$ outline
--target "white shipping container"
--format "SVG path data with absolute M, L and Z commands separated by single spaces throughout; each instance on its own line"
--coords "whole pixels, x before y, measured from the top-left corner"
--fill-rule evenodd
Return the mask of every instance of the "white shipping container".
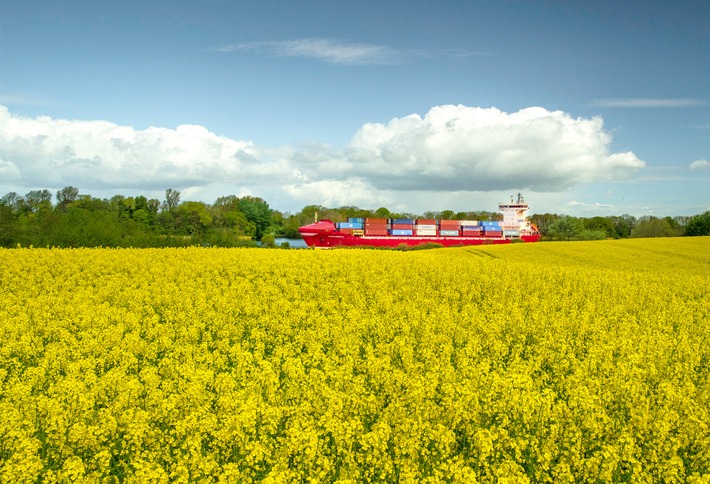
M 477 226 L 479 225 L 479 221 L 475 220 L 462 220 L 461 223 L 462 226 Z
M 417 236 L 435 236 L 437 235 L 437 231 L 434 227 L 434 229 L 421 229 L 417 228 L 415 231 Z
M 415 226 L 416 230 L 435 230 L 437 229 L 437 225 L 435 224 L 418 224 Z

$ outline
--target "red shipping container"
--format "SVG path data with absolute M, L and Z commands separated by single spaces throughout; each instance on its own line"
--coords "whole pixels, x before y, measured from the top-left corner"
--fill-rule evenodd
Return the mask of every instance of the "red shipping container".
M 389 224 L 383 223 L 366 223 L 365 226 L 366 229 L 381 229 L 385 230 L 389 228 Z
M 416 226 L 414 226 L 410 224 L 392 224 L 391 227 L 392 230 L 411 230 Z
M 440 220 L 439 223 L 440 228 L 448 228 L 450 227 L 457 228 L 461 225 L 459 220 Z
M 365 235 L 374 236 L 384 236 L 388 235 L 388 231 L 389 230 L 385 229 L 366 228 L 365 231 Z
M 432 219 L 417 219 L 416 222 L 417 225 L 434 225 L 438 222 L 436 220 Z
M 481 231 L 479 230 L 463 230 L 462 233 L 463 236 L 473 237 L 477 237 L 481 235 Z
M 386 218 L 366 218 L 365 221 L 366 224 L 386 224 L 388 223 L 388 219 Z

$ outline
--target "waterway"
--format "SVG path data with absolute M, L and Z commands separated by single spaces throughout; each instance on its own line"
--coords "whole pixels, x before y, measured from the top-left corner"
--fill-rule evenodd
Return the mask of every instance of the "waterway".
M 284 243 L 288 243 L 290 248 L 307 248 L 307 246 L 303 239 L 294 239 L 280 238 L 276 238 L 275 241 L 277 247 Z

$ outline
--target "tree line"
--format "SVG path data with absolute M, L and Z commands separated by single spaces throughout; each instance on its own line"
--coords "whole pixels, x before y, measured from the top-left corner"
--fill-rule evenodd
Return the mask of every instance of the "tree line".
M 710 235 L 710 210 L 694 216 L 659 217 L 651 216 L 643 216 L 639 218 L 630 215 L 612 216 L 597 216 L 589 218 L 585 218 L 554 214 L 536 214 L 530 217 L 547 240 L 598 240 L 605 239 L 692 236 Z
M 109 199 L 102 199 L 80 194 L 78 189 L 70 186 L 59 190 L 55 196 L 48 190 L 36 190 L 21 196 L 14 192 L 6 194 L 0 201 L 0 246 L 9 247 L 21 246 L 84 247 L 155 247 L 208 245 L 232 247 L 237 246 L 255 246 L 279 219 L 265 200 L 257 197 L 237 197 L 232 195 L 218 198 L 212 205 L 197 201 L 180 201 L 180 191 L 167 189 L 164 200 L 148 199 L 144 196 L 129 197 L 116 195 Z
M 350 206 L 331 208 L 310 204 L 294 215 L 271 209 L 266 201 L 258 197 L 221 196 L 212 204 L 196 201 L 182 201 L 180 192 L 173 189 L 166 190 L 164 200 L 148 199 L 143 195 L 133 196 L 116 195 L 108 199 L 101 199 L 78 193 L 79 189 L 69 185 L 53 194 L 48 190 L 33 190 L 23 196 L 11 191 L 0 199 L 0 247 L 32 246 L 39 247 L 169 247 L 196 245 L 230 247 L 266 245 L 275 246 L 276 237 L 299 238 L 298 227 L 312 222 L 316 217 L 337 222 L 353 217 L 364 217 L 496 220 L 499 213 L 489 211 L 455 212 L 448 210 L 418 214 L 390 212 L 386 207 L 370 210 Z M 583 218 L 554 214 L 535 214 L 530 217 L 547 240 L 588 240 L 612 238 L 710 235 L 710 211 L 691 217 L 634 217 L 630 215 Z

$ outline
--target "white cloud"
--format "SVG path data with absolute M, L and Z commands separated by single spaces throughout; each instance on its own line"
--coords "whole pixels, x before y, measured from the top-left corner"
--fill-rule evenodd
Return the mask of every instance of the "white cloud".
M 215 50 L 222 52 L 247 51 L 254 51 L 282 57 L 301 57 L 317 59 L 328 63 L 339 64 L 390 64 L 397 63 L 398 53 L 390 47 L 372 44 L 349 42 L 334 39 L 320 38 L 306 38 L 283 41 L 268 41 L 252 42 L 224 45 Z
M 478 191 L 505 195 L 520 190 L 552 193 L 593 181 L 623 179 L 646 165 L 631 152 L 610 153 L 611 135 L 604 131 L 601 118 L 574 118 L 563 112 L 534 107 L 508 114 L 497 109 L 447 105 L 435 107 L 422 117 L 417 114 L 391 120 L 388 124 L 368 123 L 361 127 L 343 150 L 319 144 L 273 148 L 216 135 L 200 125 L 181 125 L 174 129 L 154 127 L 140 130 L 103 121 L 82 121 L 55 119 L 44 116 L 33 118 L 17 116 L 0 105 L 0 188 L 20 192 L 41 188 L 57 189 L 72 184 L 84 193 L 99 190 L 117 193 L 121 190 L 158 193 L 171 187 L 210 202 L 222 195 L 252 193 L 283 209 L 296 210 L 307 204 L 375 206 L 396 206 L 409 211 L 435 209 L 446 200 L 461 200 Z
M 593 105 L 603 107 L 638 108 L 675 108 L 697 106 L 702 106 L 708 104 L 704 101 L 699 99 L 685 98 L 610 98 L 608 99 L 600 99 L 593 101 Z
M 608 204 L 603 204 L 599 202 L 591 203 L 586 203 L 573 200 L 568 203 L 568 206 L 573 207 L 579 207 L 595 209 L 605 209 L 614 208 L 614 205 Z
M 702 159 L 699 160 L 695 160 L 689 164 L 689 168 L 691 171 L 695 171 L 704 170 L 710 168 L 710 162 L 706 160 Z
M 16 168 L 15 178 L 27 186 L 55 186 L 74 185 L 85 189 L 107 187 L 142 188 L 199 185 L 209 183 L 211 179 L 236 180 L 247 178 L 252 181 L 279 174 L 283 167 L 276 161 L 265 163 L 261 160 L 257 150 L 250 142 L 233 140 L 216 135 L 201 126 L 181 125 L 175 129 L 151 128 L 140 130 L 103 121 L 86 121 L 58 120 L 47 117 L 29 118 L 14 115 L 0 105 L 0 158 L 3 162 L 3 169 Z
M 609 153 L 610 135 L 603 130 L 603 121 L 599 118 L 588 119 L 574 118 L 560 111 L 551 112 L 541 108 L 529 108 L 510 114 L 494 108 L 487 109 L 448 105 L 433 108 L 422 118 L 417 115 L 392 120 L 387 124 L 366 124 L 355 135 L 346 153 L 353 171 L 368 178 L 377 187 L 395 189 L 490 190 L 504 190 L 512 187 L 529 188 L 540 191 L 557 191 L 577 184 L 603 179 L 616 179 L 627 176 L 646 165 L 631 152 Z

